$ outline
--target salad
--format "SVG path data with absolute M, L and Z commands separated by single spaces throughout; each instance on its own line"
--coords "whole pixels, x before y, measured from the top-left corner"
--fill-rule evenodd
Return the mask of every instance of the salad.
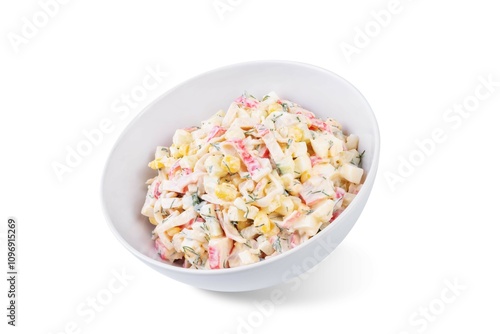
M 321 231 L 337 218 L 352 201 L 361 188 L 364 171 L 361 167 L 363 153 L 358 152 L 358 136 L 344 134 L 340 123 L 330 118 L 323 120 L 291 101 L 281 99 L 272 91 L 260 100 L 246 93 L 232 102 L 227 111 L 221 110 L 198 126 L 175 130 L 171 146 L 157 146 L 154 160 L 149 163 L 149 167 L 158 171 L 158 175 L 147 181 L 148 189 L 142 212 L 155 227 L 152 233 L 156 250 L 163 260 L 178 263 L 187 268 L 204 269 L 230 268 L 254 263 L 280 254 L 301 244 Z

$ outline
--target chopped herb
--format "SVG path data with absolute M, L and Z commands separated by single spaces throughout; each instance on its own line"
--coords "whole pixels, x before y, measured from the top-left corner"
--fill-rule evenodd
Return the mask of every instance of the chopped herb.
M 162 225 L 164 223 L 172 217 L 172 215 L 169 215 L 169 216 L 162 220 Z
M 305 212 L 307 216 L 308 215 L 309 215 L 315 211 L 313 210 L 308 210 Z
M 211 147 L 212 145 L 216 150 L 220 151 L 220 143 L 211 143 Z
M 188 253 L 189 252 L 196 256 L 195 261 L 194 259 L 193 264 L 198 264 L 198 266 L 201 262 L 200 254 L 199 254 L 192 248 L 188 246 L 183 246 L 184 253 L 187 255 Z
M 246 202 L 246 204 L 249 204 L 254 202 L 260 199 L 261 198 L 258 198 L 251 194 L 247 194 L 249 195 L 247 196 L 251 198 L 251 201 Z
M 192 200 L 193 206 L 198 205 L 201 201 L 201 200 L 197 194 L 198 193 L 193 193 L 192 196 Z
M 244 216 L 245 219 L 248 219 L 249 209 L 250 208 L 246 207 L 246 212 Z
M 245 135 L 249 135 L 251 133 L 255 131 L 255 129 L 251 128 L 253 129 L 248 130 L 244 132 Z
M 285 112 L 289 112 L 289 108 L 288 104 L 284 103 L 281 104 Z
M 363 157 L 364 157 L 365 151 L 365 150 L 360 154 L 359 154 L 357 158 L 359 159 L 358 167 L 360 165 L 361 165 Z
M 284 113 L 282 113 L 277 116 L 273 117 L 272 121 L 275 122 L 276 120 L 284 115 Z
M 296 119 L 300 122 L 301 122 L 300 118 L 298 117 L 300 116 L 296 116 Z
M 323 190 L 318 190 L 320 191 L 308 192 L 311 194 L 316 194 L 321 193 L 328 197 L 329 197 L 333 196 L 328 194 Z
M 265 95 L 262 100 L 263 101 L 267 100 L 267 99 L 271 97 L 269 95 Z
M 236 173 L 232 173 L 230 169 L 230 168 L 225 161 L 222 161 L 222 162 L 225 166 L 227 168 L 228 172 L 230 175 L 234 175 Z
M 286 148 L 288 149 L 291 145 L 293 143 L 293 139 L 288 139 Z
M 272 245 L 275 250 L 280 253 L 282 252 L 282 248 L 280 240 L 280 238 L 278 235 L 275 241 L 274 241 Z

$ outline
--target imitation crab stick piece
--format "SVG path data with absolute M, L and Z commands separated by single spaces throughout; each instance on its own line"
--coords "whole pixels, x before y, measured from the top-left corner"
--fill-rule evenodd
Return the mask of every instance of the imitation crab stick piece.
M 221 212 L 220 208 L 217 204 L 215 209 L 217 218 L 226 236 L 227 237 L 237 242 L 244 243 L 248 242 L 247 241 L 247 240 L 243 238 L 236 228 L 229 220 L 228 216 L 225 212 Z
M 258 159 L 251 154 L 246 147 L 242 139 L 236 139 L 232 141 L 233 145 L 244 164 L 245 165 L 253 180 L 257 182 L 259 181 L 270 172 L 270 168 L 267 166 L 263 166 Z
M 208 135 L 206 140 L 208 143 L 211 139 L 222 136 L 226 131 L 227 130 L 222 127 L 218 126 L 214 126 Z
M 233 242 L 230 238 L 224 237 L 220 237 L 218 238 L 211 238 L 208 244 L 208 260 L 210 269 L 217 269 L 224 268 L 224 265 L 230 253 L 233 246 Z
M 196 219 L 197 214 L 193 208 L 189 208 L 189 209 L 177 215 L 173 214 L 168 217 L 160 224 L 155 228 L 154 233 L 161 234 L 174 227 L 183 225 L 191 221 Z
M 285 156 L 281 148 L 272 132 L 266 126 L 262 125 L 258 125 L 256 128 L 259 134 L 262 138 L 265 144 L 268 149 L 271 156 L 275 162 L 281 161 Z
M 312 176 L 309 180 L 305 182 L 301 191 L 300 192 L 301 197 L 308 206 L 312 205 L 317 202 L 321 200 L 335 196 L 332 182 L 323 178 L 319 176 Z

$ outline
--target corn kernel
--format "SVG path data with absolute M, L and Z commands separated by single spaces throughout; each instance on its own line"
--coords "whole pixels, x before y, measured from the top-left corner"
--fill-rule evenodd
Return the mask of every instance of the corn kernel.
M 255 227 L 258 227 L 264 225 L 269 225 L 270 221 L 268 215 L 263 211 L 259 211 L 255 217 L 254 219 L 254 223 Z
M 238 192 L 235 186 L 231 184 L 226 183 L 222 183 L 222 184 L 216 186 L 215 189 L 215 195 L 219 198 L 225 201 L 233 201 L 237 196 Z
M 227 169 L 229 173 L 233 174 L 239 171 L 241 166 L 240 159 L 234 156 L 230 155 L 226 155 L 222 160 L 222 163 L 221 167 Z
M 187 131 L 182 129 L 179 129 L 175 131 L 173 138 L 173 144 L 177 146 L 181 146 L 183 144 L 189 144 L 192 140 L 193 139 L 191 133 Z
M 187 156 L 189 152 L 190 146 L 189 144 L 183 144 L 181 145 L 180 146 L 178 152 L 181 156 L 182 157 Z
M 174 227 L 172 228 L 168 230 L 167 229 L 167 233 L 169 236 L 173 236 L 181 231 L 182 230 L 178 227 Z
M 237 223 L 237 229 L 240 231 L 249 226 L 251 224 L 247 221 L 241 221 Z
M 277 103 L 275 103 L 271 104 L 268 108 L 268 114 L 270 114 L 275 111 L 281 111 L 283 110 L 282 105 L 281 105 Z
M 161 162 L 161 158 L 159 158 L 152 161 L 148 164 L 149 167 L 155 170 L 161 169 L 162 168 L 166 166 Z
M 154 217 L 149 217 L 149 220 L 151 224 L 156 225 L 158 224 L 155 219 Z
M 263 234 L 267 235 L 272 231 L 274 230 L 275 226 L 276 225 L 272 222 L 270 222 L 269 225 L 265 225 L 261 227 L 261 230 Z
M 303 134 L 302 130 L 297 127 L 293 126 L 295 127 L 291 127 L 289 130 L 288 136 L 292 138 L 294 141 L 298 142 L 302 140 L 303 138 Z
M 276 198 L 272 200 L 270 204 L 264 209 L 267 213 L 271 213 L 275 211 L 275 210 L 281 206 L 281 204 L 280 197 L 276 197 Z
M 309 171 L 306 171 L 302 173 L 300 178 L 302 183 L 304 183 L 308 180 L 310 179 L 311 175 Z

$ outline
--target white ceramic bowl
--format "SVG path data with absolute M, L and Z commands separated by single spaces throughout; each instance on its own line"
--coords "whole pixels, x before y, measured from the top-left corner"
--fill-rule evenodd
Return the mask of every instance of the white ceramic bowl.
M 118 139 L 108 159 L 102 179 L 102 198 L 105 215 L 114 234 L 129 251 L 146 264 L 159 272 L 176 280 L 204 289 L 220 291 L 242 291 L 259 289 L 287 281 L 311 268 L 322 260 L 339 245 L 351 229 L 361 213 L 368 198 L 374 182 L 379 158 L 379 131 L 375 117 L 368 103 L 358 90 L 345 80 L 331 72 L 308 64 L 284 61 L 258 61 L 232 65 L 211 71 L 191 79 L 168 91 L 148 106 L 131 122 Z M 198 270 L 182 268 L 162 261 L 156 253 L 151 238 L 152 225 L 140 213 L 146 193 L 145 181 L 156 174 L 146 166 L 153 159 L 155 147 L 159 145 L 170 145 L 175 129 L 199 124 L 220 109 L 224 109 L 245 91 L 260 97 L 273 90 L 282 98 L 293 101 L 312 111 L 319 117 L 332 117 L 339 121 L 347 132 L 357 134 L 360 140 L 360 151 L 365 151 L 362 167 L 366 170 L 364 185 L 355 199 L 343 213 L 329 226 L 311 239 L 295 248 L 280 255 L 248 266 L 215 270 Z

